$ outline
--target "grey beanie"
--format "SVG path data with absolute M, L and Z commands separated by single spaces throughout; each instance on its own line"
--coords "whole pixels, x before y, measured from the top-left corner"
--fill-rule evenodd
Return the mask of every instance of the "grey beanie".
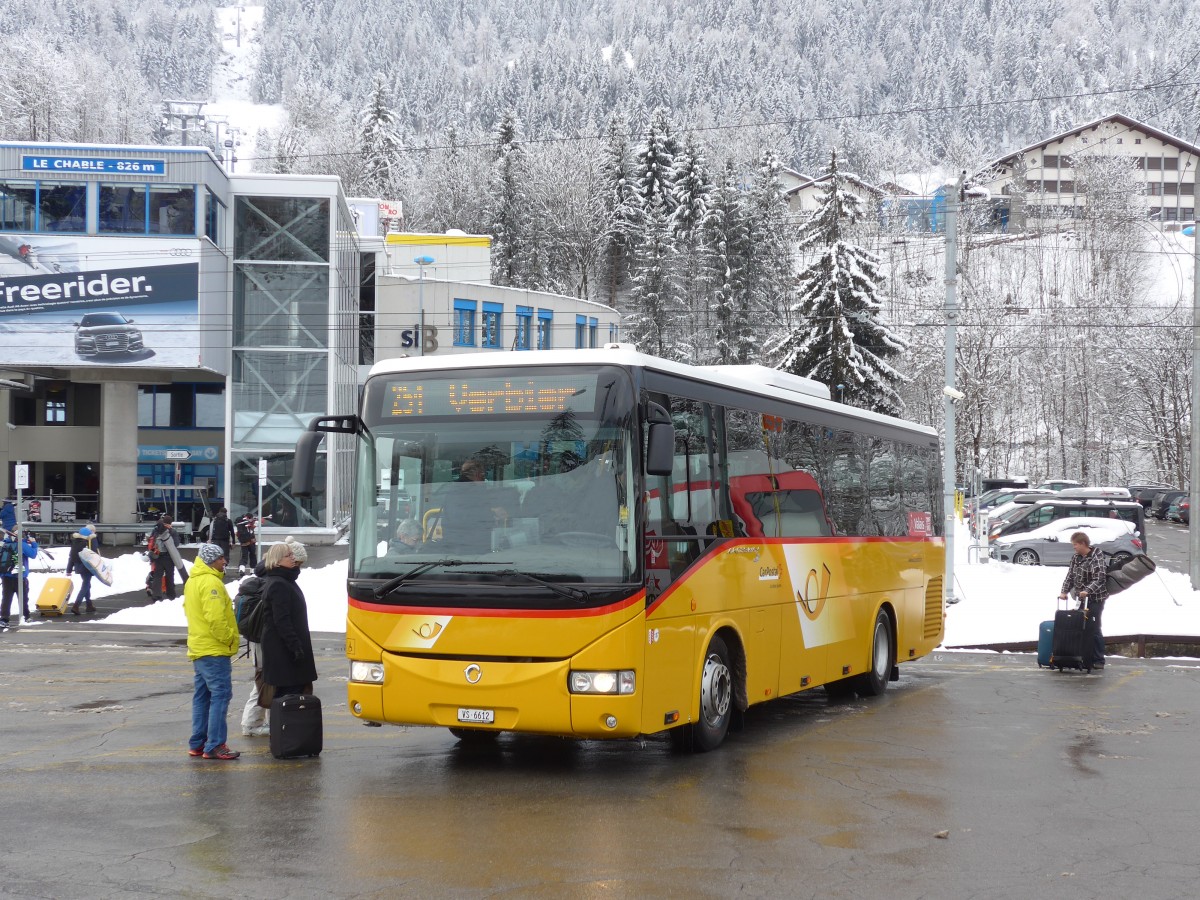
M 304 545 L 296 540 L 293 536 L 290 535 L 285 538 L 285 542 L 291 551 L 294 558 L 298 564 L 303 564 L 307 562 L 307 551 Z
M 213 543 L 206 543 L 201 545 L 198 551 L 198 558 L 208 565 L 212 565 L 216 560 L 225 556 L 225 550 L 220 546 Z

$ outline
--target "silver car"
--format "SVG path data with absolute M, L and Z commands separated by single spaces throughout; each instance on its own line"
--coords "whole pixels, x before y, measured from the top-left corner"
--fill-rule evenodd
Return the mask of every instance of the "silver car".
M 1130 560 L 1135 555 L 1143 553 L 1143 542 L 1136 536 L 1132 523 L 1119 519 L 1082 517 L 1055 520 L 1029 532 L 998 538 L 991 544 L 990 555 L 993 559 L 1024 565 L 1069 565 L 1073 552 L 1070 536 L 1077 532 L 1087 533 L 1093 547 L 1098 547 L 1119 565 Z

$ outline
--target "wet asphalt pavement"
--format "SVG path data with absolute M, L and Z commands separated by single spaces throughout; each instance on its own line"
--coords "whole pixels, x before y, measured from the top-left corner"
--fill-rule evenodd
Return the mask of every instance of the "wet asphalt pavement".
M 347 713 L 341 636 L 315 636 L 325 719 L 325 753 L 317 760 L 275 762 L 263 738 L 242 738 L 236 722 L 249 688 L 250 667 L 238 661 L 230 743 L 244 755 L 232 763 L 187 758 L 191 676 L 182 630 L 77 623 L 0 634 L 0 765 L 1 894 L 8 897 L 534 897 L 613 897 L 1009 898 L 1013 896 L 1178 898 L 1195 896 L 1200 672 L 1192 662 L 1114 659 L 1102 675 L 1039 671 L 1031 655 L 941 654 L 902 668 L 902 678 L 879 700 L 830 703 L 820 690 L 759 707 L 718 752 L 679 756 L 664 739 L 611 743 L 502 737 L 493 748 L 467 749 L 443 729 L 365 728 Z

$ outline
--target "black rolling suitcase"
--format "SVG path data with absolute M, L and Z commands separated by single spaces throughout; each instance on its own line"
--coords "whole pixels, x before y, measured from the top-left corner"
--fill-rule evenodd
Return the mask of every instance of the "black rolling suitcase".
M 271 704 L 269 720 L 269 740 L 271 754 L 278 759 L 319 756 L 323 748 L 323 730 L 320 698 L 310 694 L 292 694 L 275 698 Z
M 1094 645 L 1093 623 L 1085 607 L 1080 609 L 1059 609 L 1055 615 L 1053 630 L 1053 643 L 1050 666 L 1061 670 L 1067 668 L 1082 669 L 1090 672 L 1092 668 Z

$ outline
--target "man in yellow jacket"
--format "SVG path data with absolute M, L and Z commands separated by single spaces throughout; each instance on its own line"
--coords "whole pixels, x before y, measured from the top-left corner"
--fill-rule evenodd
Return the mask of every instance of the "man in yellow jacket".
M 189 756 L 217 760 L 234 760 L 241 754 L 227 747 L 227 713 L 232 694 L 232 658 L 237 652 L 239 637 L 232 601 L 224 586 L 223 575 L 227 562 L 222 547 L 207 542 L 200 547 L 184 589 L 184 609 L 188 625 L 188 655 L 194 666 L 194 688 Z

